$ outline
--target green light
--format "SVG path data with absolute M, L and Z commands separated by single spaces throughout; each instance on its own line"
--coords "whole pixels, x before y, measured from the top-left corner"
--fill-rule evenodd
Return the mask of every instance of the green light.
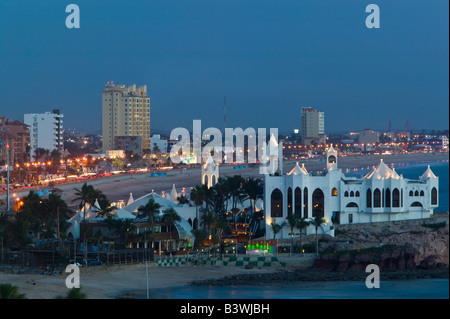
M 250 246 L 252 247 L 252 251 L 253 250 L 255 249 L 255 245 Z

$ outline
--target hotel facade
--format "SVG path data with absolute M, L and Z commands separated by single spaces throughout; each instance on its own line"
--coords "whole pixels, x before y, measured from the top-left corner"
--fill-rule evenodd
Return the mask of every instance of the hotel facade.
M 138 88 L 134 85 L 127 87 L 124 85 L 115 85 L 108 82 L 102 94 L 102 134 L 103 142 L 102 147 L 103 151 L 113 150 L 117 150 L 118 146 L 114 141 L 121 140 L 125 137 L 137 136 L 142 138 L 142 150 L 151 149 L 150 138 L 150 99 L 147 95 L 147 86 L 145 85 Z

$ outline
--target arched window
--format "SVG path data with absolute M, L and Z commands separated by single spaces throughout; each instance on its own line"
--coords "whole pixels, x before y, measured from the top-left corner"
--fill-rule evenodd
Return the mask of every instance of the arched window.
M 344 196 L 345 197 L 349 197 L 349 195 L 348 191 L 345 191 Z
M 350 207 L 348 208 L 353 207 L 359 208 L 358 207 L 357 203 L 353 202 L 351 202 L 347 204 L 346 207 Z
M 271 217 L 275 218 L 276 217 L 282 217 L 283 215 L 283 197 L 282 192 L 278 189 L 276 189 L 272 191 L 271 198 Z
M 295 214 L 297 217 L 301 217 L 302 199 L 301 194 L 302 192 L 300 188 L 298 186 L 295 190 L 294 194 L 295 206 Z
M 400 194 L 398 189 L 397 188 L 393 188 L 395 189 L 392 192 L 392 207 L 400 207 Z
M 313 206 L 312 211 L 312 216 L 313 218 L 318 216 L 323 217 L 324 217 L 324 194 L 322 190 L 318 188 L 313 192 L 312 197 L 312 202 Z
M 403 207 L 403 187 L 401 190 L 401 207 Z
M 381 207 L 381 193 L 380 189 L 376 188 L 373 193 L 373 207 Z
M 414 196 L 414 192 L 412 190 L 409 192 L 409 196 L 412 196 L 410 197 Z
M 308 218 L 308 188 L 305 187 L 303 193 L 304 201 L 303 199 L 304 216 L 302 217 L 307 218 Z
M 214 175 L 212 175 L 211 180 L 211 186 L 214 186 L 216 183 L 216 176 Z
M 204 183 L 202 184 L 207 185 L 208 185 L 208 177 L 205 173 L 204 178 Z
M 358 191 L 355 192 L 355 197 L 360 197 L 360 192 Z
M 391 193 L 389 188 L 387 188 L 385 192 L 385 207 L 391 207 Z
M 417 196 L 415 197 L 419 196 L 419 192 L 417 189 L 414 193 L 414 196 Z
M 333 188 L 331 194 L 333 196 L 338 196 L 338 193 L 337 188 Z
M 293 194 L 292 189 L 290 186 L 288 189 L 288 200 L 287 198 L 288 202 L 287 204 L 288 206 L 288 214 L 292 214 L 293 209 L 292 205 L 293 207 Z
M 424 192 L 422 189 L 420 192 L 420 196 L 423 197 L 424 196 Z
M 421 203 L 416 201 L 417 202 L 413 202 L 411 205 L 411 207 L 423 207 L 423 205 Z
M 438 205 L 438 193 L 436 188 L 434 187 L 433 186 L 431 193 L 431 205 Z
M 336 163 L 336 157 L 334 155 L 330 155 L 328 158 L 328 163 Z
M 194 218 L 193 227 L 194 230 L 198 229 L 198 219 L 196 218 Z
M 370 188 L 367 190 L 366 197 L 366 206 L 369 208 L 373 207 L 372 206 L 372 192 Z
M 350 197 L 354 197 L 355 193 L 354 195 L 354 191 L 351 191 L 350 193 Z

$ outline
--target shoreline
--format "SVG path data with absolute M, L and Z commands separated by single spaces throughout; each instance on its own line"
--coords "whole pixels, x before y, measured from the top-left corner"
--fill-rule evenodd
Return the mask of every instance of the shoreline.
M 255 274 L 239 275 L 217 279 L 198 281 L 194 281 L 189 284 L 192 286 L 224 286 L 255 285 L 266 285 L 283 283 L 318 282 L 366 281 L 368 273 L 361 271 L 355 271 L 333 272 L 315 269 L 294 269 L 290 271 L 280 271 L 273 274 L 263 276 Z M 380 270 L 380 281 L 412 280 L 427 279 L 449 279 L 449 268 L 445 268 L 429 269 L 395 270 L 397 271 Z
M 309 268 L 259 268 L 247 269 L 240 267 L 189 266 L 173 267 L 158 267 L 153 264 L 149 267 L 149 292 L 180 287 L 193 286 L 264 286 L 283 284 L 291 284 L 354 281 L 365 281 L 368 275 L 365 271 L 355 271 L 333 272 Z M 86 294 L 88 299 L 132 299 L 146 295 L 146 279 L 145 266 L 141 264 L 118 266 L 106 270 L 96 269 L 81 270 L 80 279 L 82 292 Z M 0 283 L 10 283 L 18 287 L 19 292 L 25 294 L 27 299 L 53 299 L 67 294 L 68 290 L 65 286 L 66 275 L 64 273 L 60 276 L 45 276 L 29 274 L 8 274 L 0 271 Z M 389 271 L 380 270 L 380 281 L 386 281 L 432 279 L 449 279 L 449 269 L 446 267 L 433 269 L 420 269 Z M 29 280 L 36 281 L 36 285 L 30 285 Z

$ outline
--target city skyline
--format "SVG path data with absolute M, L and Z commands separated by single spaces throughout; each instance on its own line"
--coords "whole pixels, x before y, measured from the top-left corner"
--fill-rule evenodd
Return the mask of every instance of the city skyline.
M 227 127 L 277 127 L 283 133 L 301 127 L 301 107 L 310 106 L 326 113 L 325 133 L 348 130 L 387 129 L 390 120 L 394 129 L 404 129 L 407 120 L 412 129 L 448 129 L 448 3 L 418 1 L 400 2 L 376 1 L 381 11 L 381 29 L 367 29 L 365 25 L 365 2 L 349 0 L 346 4 L 288 1 L 278 6 L 272 1 L 199 1 L 144 4 L 136 1 L 98 1 L 94 4 L 84 0 L 77 1 L 81 12 L 81 29 L 66 29 L 64 22 L 67 15 L 64 10 L 66 5 L 53 0 L 38 4 L 24 0 L 20 4 L 6 1 L 0 4 L 0 61 L 2 65 L 0 93 L 2 97 L 0 116 L 23 121 L 24 113 L 38 113 L 57 108 L 65 115 L 65 128 L 75 128 L 89 132 L 101 132 L 102 89 L 108 81 L 128 85 L 147 85 L 152 104 L 151 119 L 151 133 L 160 130 L 170 131 L 176 127 L 190 128 L 193 119 L 201 119 L 205 127 L 223 127 L 224 95 L 227 99 Z

